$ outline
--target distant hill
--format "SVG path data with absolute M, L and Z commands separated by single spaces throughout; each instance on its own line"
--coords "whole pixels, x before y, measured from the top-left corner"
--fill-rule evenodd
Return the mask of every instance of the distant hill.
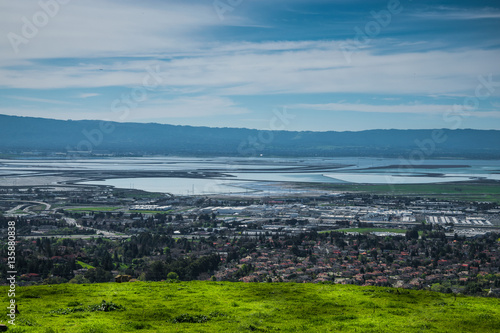
M 416 159 L 446 157 L 486 158 L 500 158 L 500 130 L 443 130 L 438 133 L 434 130 L 371 130 L 355 132 L 268 131 L 234 128 L 217 128 L 167 125 L 152 123 L 121 123 L 90 120 L 78 121 L 67 121 L 39 118 L 0 115 L 0 152 L 7 153 L 26 151 L 69 152 L 76 154 L 107 152 L 118 153 L 205 156 L 213 155 L 226 156 L 256 156 L 262 154 L 266 156 L 322 156 L 326 157 L 337 156 L 402 157 Z

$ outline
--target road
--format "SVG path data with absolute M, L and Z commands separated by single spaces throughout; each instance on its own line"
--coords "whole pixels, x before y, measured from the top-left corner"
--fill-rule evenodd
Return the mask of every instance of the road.
M 64 217 L 64 219 L 69 226 L 73 226 L 82 229 L 87 230 L 91 230 L 95 231 L 97 235 L 100 235 L 109 238 L 127 238 L 131 236 L 124 235 L 120 235 L 110 232 L 97 229 L 89 227 L 85 227 L 79 224 L 78 223 L 74 218 Z M 74 235 L 77 236 L 79 235 Z
M 19 210 L 26 205 L 22 204 L 20 205 L 19 205 L 7 211 L 6 210 L 6 216 L 16 215 L 15 212 Z
M 51 204 L 45 202 L 37 201 L 12 200 L 15 202 L 23 202 L 23 204 L 18 205 L 10 210 L 6 211 L 6 216 L 12 216 L 19 215 L 15 213 L 15 212 L 21 209 L 26 213 L 28 214 L 35 213 L 35 214 L 38 212 L 34 212 L 30 211 L 30 207 L 42 205 L 45 206 L 45 211 L 49 211 L 51 208 Z
M 130 238 L 130 235 L 121 235 L 110 232 L 88 227 L 85 227 L 79 224 L 74 218 L 64 217 L 64 219 L 69 226 L 71 226 L 87 230 L 92 230 L 96 232 L 96 234 L 72 235 L 38 235 L 24 236 L 18 235 L 19 238 L 34 239 L 42 237 L 67 238 L 78 239 L 86 239 L 98 237 L 103 237 L 113 239 L 123 239 Z M 19 206 L 15 208 L 14 207 L 13 211 L 17 210 Z M 23 205 L 19 205 L 22 207 Z

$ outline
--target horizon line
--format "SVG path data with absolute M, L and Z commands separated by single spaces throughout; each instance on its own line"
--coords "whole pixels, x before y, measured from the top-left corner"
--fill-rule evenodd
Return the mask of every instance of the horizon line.
M 128 124 L 151 125 L 198 128 L 219 129 L 251 130 L 249 131 L 277 132 L 306 133 L 304 132 L 319 133 L 329 133 L 333 132 L 340 133 L 348 133 L 346 132 L 357 133 L 371 131 L 433 131 L 437 130 L 458 131 L 472 130 L 473 131 L 500 131 L 500 129 L 487 129 L 465 128 L 421 128 L 413 129 L 405 128 L 407 129 L 399 128 L 378 128 L 359 130 L 345 130 L 341 131 L 337 130 L 282 130 L 262 129 L 246 127 L 230 127 L 190 125 L 176 125 L 168 123 L 163 123 L 151 121 L 145 122 L 140 122 L 134 121 L 130 122 L 124 121 L 122 122 L 114 120 L 92 119 L 63 119 L 40 117 L 17 115 L 0 114 L 0 116 L 16 118 L 24 118 L 71 122 L 80 122 L 91 121 L 118 124 Z

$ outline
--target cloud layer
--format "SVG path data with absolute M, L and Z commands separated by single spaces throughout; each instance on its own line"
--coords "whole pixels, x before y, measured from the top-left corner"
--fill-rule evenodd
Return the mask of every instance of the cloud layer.
M 190 125 L 190 119 L 205 119 L 210 126 L 217 126 L 221 116 L 231 119 L 240 128 L 250 113 L 253 118 L 263 118 L 271 108 L 286 105 L 305 115 L 321 111 L 335 111 L 346 120 L 360 113 L 377 113 L 389 116 L 410 114 L 437 117 L 454 105 L 462 105 L 467 98 L 474 98 L 481 77 L 492 76 L 488 99 L 483 99 L 471 117 L 485 119 L 479 127 L 494 127 L 489 119 L 498 119 L 500 96 L 499 39 L 494 30 L 500 23 L 500 9 L 485 2 L 472 8 L 458 2 L 446 7 L 422 4 L 402 3 L 402 12 L 392 17 L 389 25 L 380 25 L 378 34 L 361 38 L 355 34 L 375 20 L 372 12 L 384 10 L 387 5 L 360 1 L 356 5 L 341 1 L 278 1 L 266 12 L 260 11 L 265 2 L 244 2 L 225 12 L 222 20 L 210 1 L 170 1 L 116 2 L 108 0 L 36 1 L 4 1 L 0 3 L 0 28 L 4 36 L 0 41 L 0 95 L 5 101 L 0 108 L 0 114 L 34 115 L 64 119 L 110 119 L 113 104 L 144 90 L 148 97 L 129 102 L 130 115 L 127 120 L 168 122 L 173 119 Z M 154 88 L 144 86 L 152 76 L 157 76 Z M 461 40 L 451 28 L 461 29 L 466 24 Z M 421 23 L 442 29 L 431 33 Z M 310 123 L 306 129 L 316 129 Z

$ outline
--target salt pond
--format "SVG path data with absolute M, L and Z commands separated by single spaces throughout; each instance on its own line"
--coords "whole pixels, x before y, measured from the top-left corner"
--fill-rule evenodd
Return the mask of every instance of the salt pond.
M 354 158 L 350 157 L 334 158 L 232 158 L 228 157 L 208 158 L 164 157 L 135 157 L 133 158 L 111 158 L 68 160 L 39 159 L 15 160 L 0 160 L 0 181 L 12 182 L 8 175 L 13 172 L 35 179 L 52 174 L 56 174 L 61 177 L 78 170 L 82 180 L 81 184 L 114 186 L 120 188 L 133 188 L 148 191 L 170 193 L 179 195 L 262 192 L 263 185 L 269 191 L 291 191 L 287 183 L 307 182 L 312 183 L 354 183 L 377 184 L 421 184 L 468 181 L 477 179 L 500 180 L 500 160 L 426 160 L 413 166 L 401 165 L 401 160 L 386 158 Z M 170 177 L 154 177 L 149 173 L 167 171 L 186 173 L 185 177 L 174 175 Z M 119 171 L 125 177 L 107 176 L 113 171 Z M 201 174 L 206 177 L 191 177 L 189 172 Z M 127 171 L 134 172 L 133 177 L 127 177 Z M 92 176 L 103 171 L 103 177 Z M 91 176 L 85 177 L 85 171 Z

